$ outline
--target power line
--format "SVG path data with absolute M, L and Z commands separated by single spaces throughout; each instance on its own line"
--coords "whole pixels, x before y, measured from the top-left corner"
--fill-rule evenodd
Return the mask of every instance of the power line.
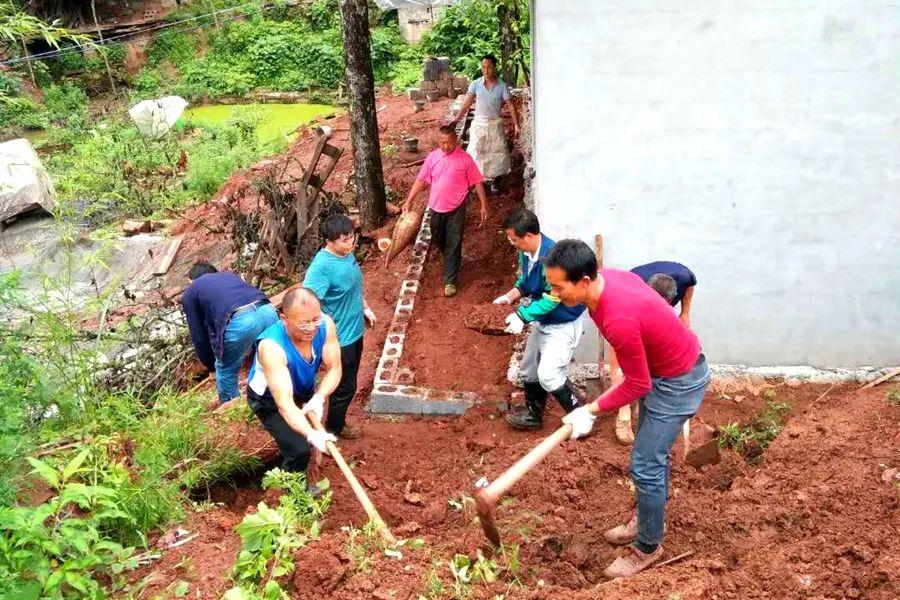
M 118 40 L 161 29 L 166 29 L 181 24 L 228 12 L 238 11 L 254 5 L 254 3 L 248 3 L 237 7 L 232 7 L 218 10 L 170 23 L 166 23 L 132 31 L 105 39 L 102 44 L 75 44 L 62 48 L 31 55 L 27 57 L 19 57 L 0 62 L 0 65 L 7 66 L 48 59 L 75 52 L 79 52 L 84 48 L 99 46 L 104 46 L 114 43 Z M 214 24 L 209 23 L 163 33 L 162 35 L 179 33 L 196 30 Z M 221 22 L 229 22 L 242 17 L 238 14 L 227 17 Z M 274 6 L 263 6 L 261 10 L 267 10 Z

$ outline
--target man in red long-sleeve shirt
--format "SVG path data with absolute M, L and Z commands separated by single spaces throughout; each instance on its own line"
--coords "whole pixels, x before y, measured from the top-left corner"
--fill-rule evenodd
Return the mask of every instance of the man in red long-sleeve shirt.
M 561 240 L 545 258 L 545 275 L 553 293 L 567 306 L 585 305 L 601 333 L 615 350 L 624 378 L 594 401 L 567 414 L 562 421 L 573 426 L 572 440 L 589 434 L 600 411 L 613 411 L 636 400 L 641 404 L 631 462 L 631 476 L 637 495 L 637 515 L 627 523 L 607 531 L 604 536 L 608 542 L 622 545 L 633 544 L 627 554 L 616 559 L 604 572 L 610 578 L 632 576 L 661 559 L 669 474 L 669 453 L 684 422 L 697 412 L 711 378 L 697 337 L 674 313 L 663 298 L 634 273 L 612 269 L 598 270 L 595 254 L 586 243 L 575 240 Z

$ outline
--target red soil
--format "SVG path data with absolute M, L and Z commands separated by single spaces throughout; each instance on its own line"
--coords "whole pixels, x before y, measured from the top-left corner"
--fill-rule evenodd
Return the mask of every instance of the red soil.
M 602 540 L 601 531 L 630 517 L 634 499 L 628 485 L 628 449 L 615 442 L 612 417 L 602 418 L 593 437 L 565 444 L 517 485 L 497 514 L 504 542 L 520 546 L 520 588 L 501 575 L 501 584 L 474 586 L 477 599 L 504 593 L 507 598 L 753 598 L 896 598 L 900 590 L 900 542 L 895 534 L 900 523 L 900 499 L 896 483 L 883 481 L 884 466 L 900 465 L 900 408 L 887 406 L 884 388 L 858 393 L 844 386 L 812 406 L 827 386 L 807 385 L 796 387 L 778 385 L 775 399 L 795 406 L 787 427 L 766 453 L 762 465 L 753 468 L 729 451 L 720 464 L 698 470 L 683 464 L 679 445 L 673 453 L 672 493 L 665 546 L 668 557 L 693 550 L 691 557 L 622 582 L 605 582 L 601 571 L 619 552 Z M 298 552 L 291 597 L 370 598 L 417 598 L 434 563 L 446 587 L 452 579 L 445 564 L 456 553 L 473 555 L 486 544 L 471 507 L 456 512 L 447 502 L 471 494 L 473 482 L 480 476 L 495 477 L 536 443 L 539 435 L 509 431 L 494 409 L 483 406 L 456 420 L 405 419 L 400 422 L 366 419 L 356 405 L 353 411 L 366 436 L 340 444 L 373 501 L 399 537 L 423 537 L 427 545 L 423 550 L 405 550 L 402 562 L 375 553 L 372 572 L 358 572 L 347 554 L 347 535 L 340 526 L 365 523 L 364 513 L 332 462 L 325 458 L 323 472 L 332 482 L 334 497 L 321 538 Z M 148 593 L 184 578 L 206 598 L 217 598 L 229 585 L 228 574 L 240 544 L 231 529 L 263 496 L 259 489 L 218 490 L 212 496 L 226 506 L 188 517 L 185 528 L 202 534 L 184 547 L 167 551 L 160 562 L 135 576 L 157 576 Z M 727 394 L 745 396 L 740 404 L 711 389 L 699 415 L 701 420 L 712 425 L 748 418 L 764 406 L 764 399 L 745 388 Z M 424 497 L 420 506 L 403 501 L 407 487 Z M 559 420 L 556 406 L 541 435 L 547 435 Z M 182 556 L 189 556 L 195 574 L 184 573 Z
M 473 586 L 473 598 L 542 598 L 855 598 L 892 599 L 900 597 L 900 497 L 896 483 L 885 476 L 887 467 L 900 467 L 900 409 L 885 402 L 886 385 L 860 393 L 845 385 L 819 399 L 829 386 L 770 383 L 775 400 L 793 405 L 789 423 L 755 467 L 728 451 L 719 464 L 696 469 L 683 463 L 680 441 L 674 449 L 666 553 L 670 557 L 693 550 L 688 558 L 623 581 L 605 582 L 601 571 L 620 551 L 603 542 L 602 531 L 629 518 L 635 504 L 628 477 L 629 450 L 615 441 L 613 417 L 599 419 L 592 438 L 566 443 L 515 487 L 497 512 L 503 541 L 520 549 L 519 586 L 507 572 L 494 584 Z M 364 406 L 407 261 L 403 254 L 386 269 L 377 254 L 363 261 L 366 295 L 380 320 L 366 335 L 359 394 L 350 411 L 350 420 L 363 429 L 363 437 L 339 445 L 397 537 L 424 538 L 426 547 L 404 551 L 400 561 L 373 552 L 371 570 L 363 572 L 350 562 L 344 525 L 362 526 L 366 516 L 334 464 L 326 457 L 320 474 L 330 479 L 335 495 L 320 538 L 296 553 L 297 572 L 281 581 L 292 597 L 413 599 L 426 594 L 426 581 L 433 570 L 442 580 L 448 598 L 453 579 L 446 564 L 457 552 L 473 556 L 486 545 L 471 504 L 464 501 L 478 477 L 495 478 L 559 423 L 560 409 L 553 402 L 540 435 L 510 431 L 493 403 L 483 403 L 459 419 L 379 419 L 366 415 Z M 511 250 L 499 229 L 499 219 L 521 197 L 514 191 L 495 200 L 491 222 L 479 231 L 470 210 L 459 296 L 443 299 L 439 255 L 429 257 L 403 358 L 423 385 L 479 391 L 486 398 L 508 397 L 505 369 L 511 339 L 481 335 L 462 326 L 468 310 L 510 288 L 514 267 Z M 231 584 L 229 575 L 240 545 L 232 527 L 262 499 L 274 505 L 276 496 L 245 484 L 214 489 L 211 498 L 225 505 L 189 515 L 181 527 L 201 534 L 186 545 L 163 552 L 163 559 L 130 575 L 133 582 L 150 579 L 141 597 L 162 593 L 181 579 L 190 583 L 189 597 L 218 598 Z M 765 406 L 765 393 L 756 382 L 715 382 L 695 422 L 716 426 L 733 421 L 748 422 Z M 411 133 L 414 116 L 407 100 L 386 99 L 389 108 L 378 116 Z M 386 174 L 401 197 L 417 171 L 387 167 Z M 247 437 L 241 444 L 251 453 L 268 443 L 264 435 Z M 413 504 L 404 499 L 408 491 L 420 494 L 423 502 Z M 420 135 L 422 149 L 433 147 L 434 139 Z M 449 499 L 463 503 L 463 511 L 450 507 Z

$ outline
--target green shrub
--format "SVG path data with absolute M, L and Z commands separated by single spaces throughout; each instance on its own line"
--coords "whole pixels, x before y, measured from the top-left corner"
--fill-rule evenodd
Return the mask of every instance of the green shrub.
M 185 33 L 179 32 L 175 33 L 163 32 L 154 37 L 147 50 L 147 57 L 149 64 L 157 66 L 167 60 L 176 67 L 180 67 L 195 58 L 196 52 L 194 39 Z
M 27 129 L 41 129 L 47 126 L 47 122 L 46 117 L 38 104 L 29 98 L 19 97 L 0 97 L 0 126 L 6 127 L 11 126 L 18 126 Z
M 131 81 L 131 95 L 133 100 L 136 101 L 158 97 L 163 87 L 163 78 L 158 70 L 150 66 L 146 66 L 141 68 Z
M 492 53 L 500 57 L 500 26 L 496 8 L 497 4 L 496 0 L 464 0 L 459 3 L 448 7 L 433 27 L 423 35 L 421 43 L 425 52 L 434 56 L 447 56 L 452 59 L 454 69 L 470 77 L 480 77 L 480 59 L 484 54 Z M 529 28 L 529 5 L 521 0 L 503 0 L 509 2 L 520 2 L 519 11 L 522 16 L 522 22 L 517 24 L 518 30 L 522 32 L 521 44 L 526 53 L 525 60 L 526 64 L 530 63 L 528 34 Z
M 44 92 L 44 107 L 48 124 L 66 125 L 70 127 L 83 127 L 86 118 L 88 107 L 88 97 L 82 88 L 68 84 L 52 85 Z

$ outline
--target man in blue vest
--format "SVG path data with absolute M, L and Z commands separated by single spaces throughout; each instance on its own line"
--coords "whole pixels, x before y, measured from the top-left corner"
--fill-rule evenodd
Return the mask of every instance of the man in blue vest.
M 544 272 L 542 260 L 555 245 L 554 241 L 541 233 L 538 219 L 534 213 L 523 208 L 508 215 L 503 224 L 510 243 L 518 250 L 521 273 L 513 288 L 503 295 L 494 300 L 494 304 L 512 304 L 523 298 L 530 298 L 530 303 L 520 307 L 506 318 L 507 332 L 516 335 L 522 332 L 526 323 L 537 322 L 528 338 L 520 369 L 524 379 L 525 409 L 508 414 L 506 420 L 513 428 L 537 430 L 541 427 L 548 392 L 556 398 L 567 414 L 579 406 L 574 388 L 567 377 L 567 369 L 583 331 L 584 306 L 569 307 L 561 304 L 559 299 L 551 294 Z
M 291 472 L 306 472 L 310 457 L 310 446 L 326 454 L 326 441 L 336 441 L 335 435 L 312 428 L 304 413 L 311 412 L 322 419 L 326 400 L 337 387 L 341 379 L 341 356 L 335 325 L 331 318 L 322 313 L 319 299 L 309 289 L 299 288 L 286 293 L 282 303 L 280 319 L 260 334 L 257 340 L 255 358 L 248 377 L 247 390 L 248 404 L 266 429 L 276 441 L 282 457 L 282 469 Z M 316 374 L 323 364 L 324 371 L 316 387 Z

